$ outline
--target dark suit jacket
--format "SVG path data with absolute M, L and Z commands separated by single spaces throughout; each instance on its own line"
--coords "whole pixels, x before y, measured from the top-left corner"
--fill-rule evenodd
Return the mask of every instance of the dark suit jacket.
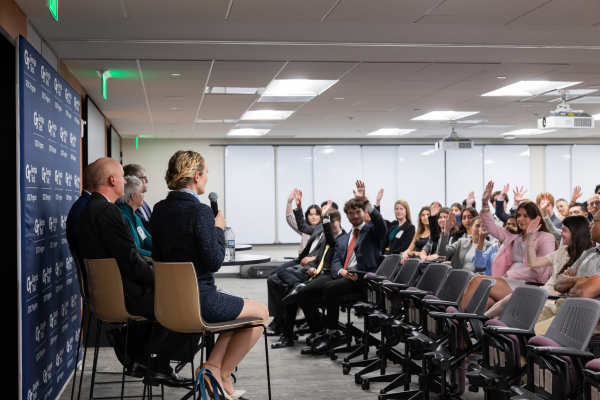
M 371 222 L 365 224 L 358 234 L 354 249 L 357 261 L 357 271 L 375 272 L 377 269 L 377 260 L 380 254 L 380 245 L 386 231 L 386 224 L 378 210 L 375 208 L 371 214 Z M 342 269 L 345 262 L 351 231 L 343 235 L 339 236 L 336 241 L 337 242 L 336 249 L 332 263 L 332 276 L 337 277 L 338 272 Z
M 154 318 L 154 277 L 153 270 L 140 254 L 125 223 L 121 212 L 117 206 L 110 202 L 101 194 L 94 192 L 81 214 L 77 232 L 81 254 L 84 259 L 94 259 L 115 258 L 120 269 L 125 297 L 126 307 L 130 313 L 148 318 Z
M 399 254 L 405 251 L 411 244 L 416 231 L 415 226 L 407 220 L 400 228 L 400 229 L 393 239 L 389 250 L 385 250 L 388 243 L 388 236 L 399 224 L 397 220 L 393 221 L 394 222 L 385 221 L 387 229 L 383 239 L 381 242 L 381 252 L 386 255 L 391 254 Z M 399 238 L 397 237 L 399 232 L 403 232 Z
M 76 202 L 72 206 L 68 214 L 66 225 L 66 236 L 69 246 L 71 252 L 77 254 L 79 265 L 80 263 L 82 271 L 81 271 L 84 282 L 84 287 L 86 291 L 86 295 L 88 295 L 87 290 L 87 272 L 85 269 L 77 235 L 77 228 L 79 224 L 80 216 L 83 210 L 87 204 L 91 196 L 88 192 L 82 191 L 80 196 Z
M 144 216 L 141 210 L 139 209 L 135 211 L 135 214 L 139 217 L 142 222 L 142 224 L 148 233 L 152 234 L 151 229 L 151 225 L 149 220 L 147 221 Z M 152 213 L 150 208 L 144 200 L 143 203 L 142 207 L 146 213 L 149 219 L 150 219 Z
M 323 270 L 327 271 L 328 269 L 330 272 L 332 263 L 336 250 L 337 242 L 331 227 L 331 223 L 327 223 L 323 225 L 326 242 L 326 245 L 329 245 L 329 249 L 328 249 L 326 254 L 317 259 L 320 264 L 320 259 L 324 256 L 323 266 Z M 342 229 L 341 233 L 338 237 L 344 236 L 347 233 Z

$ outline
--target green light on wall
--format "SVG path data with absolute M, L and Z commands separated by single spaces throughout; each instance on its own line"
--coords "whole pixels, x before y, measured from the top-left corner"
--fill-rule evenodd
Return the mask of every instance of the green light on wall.
M 57 22 L 58 20 L 58 12 L 59 0 L 47 0 L 47 6 L 49 10 L 50 13 Z
M 102 90 L 103 98 L 106 99 L 107 99 L 107 79 L 104 73 L 102 76 Z
M 95 71 L 97 72 L 98 76 L 102 78 L 102 94 L 104 99 L 107 99 L 107 80 L 112 77 L 111 71 L 107 70 L 102 71 L 100 70 Z
M 136 149 L 140 148 L 139 147 L 139 137 L 136 137 Z

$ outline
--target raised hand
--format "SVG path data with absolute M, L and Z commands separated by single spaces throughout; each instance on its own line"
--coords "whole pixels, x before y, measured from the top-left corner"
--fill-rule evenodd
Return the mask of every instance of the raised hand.
M 583 193 L 581 187 L 582 186 L 576 186 L 574 189 L 572 197 L 572 202 L 574 202 L 579 198 L 581 197 Z
M 297 190 L 296 197 L 295 196 L 296 201 L 296 205 L 298 209 L 300 209 L 302 205 L 302 192 L 299 190 Z
M 444 225 L 444 234 L 449 234 L 449 233 L 456 224 L 456 218 L 454 213 L 450 213 L 447 218 Z
M 489 233 L 485 227 L 485 226 L 486 225 L 482 224 L 479 231 L 479 238 L 485 240 L 487 237 Z
M 383 188 L 379 190 L 376 197 L 376 206 L 379 206 L 384 193 L 384 189 Z
M 298 192 L 297 188 L 296 190 L 295 188 L 290 194 L 287 199 L 288 203 L 292 203 L 296 197 Z
M 358 180 L 356 182 L 356 190 L 352 190 L 356 198 L 360 201 L 364 203 L 367 199 L 367 198 L 365 194 L 365 185 L 362 181 Z
M 538 232 L 541 227 L 540 220 L 540 216 L 538 216 L 532 220 L 528 226 L 526 232 L 529 240 L 530 236 L 532 239 L 530 240 L 535 240 L 536 233 Z
M 441 208 L 441 207 L 440 203 L 436 202 L 435 202 L 431 205 L 430 210 L 431 208 L 431 216 L 437 216 Z
M 550 205 L 549 196 L 547 193 L 543 193 L 541 198 L 539 207 L 541 212 L 542 216 L 545 217 L 552 214 L 552 210 L 553 210 L 552 206 Z M 549 210 L 551 211 L 548 214 L 548 206 L 550 206 Z
M 471 208 L 474 202 L 475 202 L 475 198 L 474 191 L 470 192 L 466 200 L 466 204 L 467 208 Z
M 321 216 L 323 217 L 327 217 L 330 209 L 331 209 L 332 205 L 332 200 L 328 200 L 327 204 L 321 209 Z
M 493 191 L 494 185 L 493 181 L 489 181 L 488 184 L 487 184 L 482 196 L 482 206 L 489 204 L 489 200 L 491 197 Z
M 505 195 L 508 193 L 509 189 L 509 184 L 506 184 L 503 188 L 501 192 L 501 199 L 503 200 L 505 199 Z
M 522 185 L 520 189 L 519 188 L 517 185 L 516 190 L 517 191 L 513 190 L 514 195 L 514 199 L 515 205 L 517 205 L 524 200 L 525 200 L 524 195 L 528 190 L 529 189 L 525 189 L 523 192 L 523 187 Z

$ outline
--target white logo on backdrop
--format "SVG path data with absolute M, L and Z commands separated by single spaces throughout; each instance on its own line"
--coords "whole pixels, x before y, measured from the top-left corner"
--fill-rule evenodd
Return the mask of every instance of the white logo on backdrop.
M 62 142 L 66 143 L 67 141 L 68 132 L 64 129 L 61 126 L 60 128 L 60 137 Z
M 37 235 L 43 235 L 43 233 L 44 227 L 46 223 L 44 219 L 35 219 L 34 224 L 34 230 Z
M 37 326 L 36 325 L 35 336 L 36 342 L 40 342 L 44 337 L 45 336 L 45 332 L 46 322 L 44 321 Z
M 44 284 L 49 284 L 51 280 L 52 267 L 51 266 L 42 270 L 42 280 Z
M 73 175 L 67 172 L 65 172 L 65 181 L 66 185 L 70 187 L 72 182 L 73 176 Z
M 80 187 L 80 177 L 77 175 L 75 175 L 74 180 L 75 187 L 78 188 Z
M 31 57 L 26 49 L 24 52 L 24 60 L 26 67 L 31 73 L 35 73 L 35 68 L 37 64 L 36 60 L 34 59 L 32 55 Z
M 35 181 L 35 176 L 37 173 L 37 167 L 33 166 L 34 165 L 30 166 L 28 163 L 26 166 L 25 172 L 25 176 L 28 182 L 34 183 Z
M 55 272 L 57 276 L 61 276 L 63 272 L 63 262 L 61 261 L 57 262 L 56 261 L 55 268 Z
M 62 185 L 62 183 L 63 173 L 61 171 L 55 170 L 55 180 L 56 184 L 61 185 Z
M 79 101 L 76 97 L 74 100 L 74 106 L 76 110 L 76 111 L 80 111 L 80 99 Z
M 66 229 L 66 225 L 67 217 L 66 215 L 61 215 L 61 229 Z M 73 257 L 68 257 L 67 260 L 70 258 L 73 259 L 71 258 Z M 68 269 L 70 269 L 69 267 Z
M 55 78 L 54 81 L 54 88 L 56 92 L 59 97 L 62 95 L 62 90 L 63 88 L 61 83 L 59 82 L 57 78 Z
M 27 277 L 27 289 L 28 293 L 31 293 L 36 291 L 37 287 L 38 275 L 36 274 Z
M 34 112 L 34 124 L 37 130 L 41 131 L 43 130 L 44 120 L 45 120 L 42 115 L 37 113 L 38 112 Z
M 48 123 L 48 129 L 50 136 L 54 137 L 56 136 L 57 126 L 55 123 L 53 123 L 49 118 Z
M 69 92 L 68 88 L 65 88 L 65 99 L 70 106 L 72 98 L 72 93 Z
M 76 142 L 77 136 L 72 133 L 70 133 L 70 143 L 72 147 L 76 147 Z
M 51 377 L 52 363 L 51 363 L 44 369 L 43 374 L 43 381 L 44 383 L 48 383 L 50 381 Z
M 52 232 L 56 232 L 57 226 L 57 221 L 58 221 L 57 217 L 49 217 L 48 219 L 49 231 Z
M 50 176 L 52 175 L 52 171 L 50 169 L 46 169 L 44 166 L 42 169 L 42 179 L 43 183 L 49 184 L 50 182 Z
M 58 326 L 58 320 L 57 322 L 58 316 L 58 311 L 55 311 L 50 314 L 49 323 L 50 329 L 52 329 L 57 326 Z
M 51 78 L 50 72 L 46 69 L 45 69 L 43 65 L 42 65 L 40 70 L 41 72 L 42 81 L 48 86 L 50 86 L 50 82 Z

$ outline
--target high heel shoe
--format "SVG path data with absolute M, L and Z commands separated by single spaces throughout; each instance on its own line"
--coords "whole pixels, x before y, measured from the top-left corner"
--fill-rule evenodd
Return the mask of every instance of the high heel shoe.
M 246 390 L 237 390 L 233 389 L 235 390 L 234 394 L 230 395 L 228 395 L 225 391 L 226 395 L 230 396 L 233 400 L 241 399 L 242 397 L 246 392 Z M 227 381 L 231 382 L 231 375 L 230 375 L 226 377 L 221 376 L 222 381 L 228 380 Z
M 214 392 L 214 391 L 208 377 L 205 376 L 204 379 L 205 383 L 205 387 L 208 395 L 211 399 L 215 399 Z M 206 364 L 220 370 L 221 367 L 207 362 L 206 362 L 196 369 L 195 373 L 196 377 L 201 369 L 205 368 Z M 222 388 L 225 396 L 225 400 L 235 400 L 230 396 L 229 396 L 227 392 Z

